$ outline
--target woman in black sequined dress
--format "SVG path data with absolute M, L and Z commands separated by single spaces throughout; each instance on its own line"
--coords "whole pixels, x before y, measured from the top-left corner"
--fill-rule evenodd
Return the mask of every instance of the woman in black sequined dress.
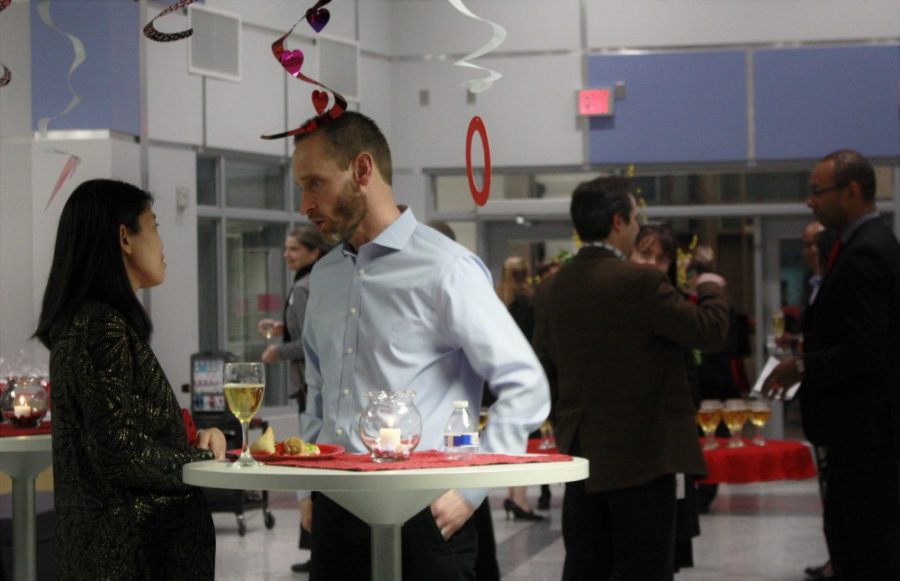
M 90 180 L 77 187 L 63 209 L 57 233 L 54 255 L 36 336 L 50 349 L 50 376 L 53 387 L 53 452 L 55 521 L 58 577 L 62 580 L 213 580 L 215 563 L 215 536 L 211 516 L 200 490 L 182 483 L 181 473 L 184 463 L 224 457 L 225 438 L 219 430 L 202 431 L 194 448 L 188 443 L 176 397 L 148 343 L 153 326 L 136 296 L 137 290 L 158 285 L 165 279 L 165 264 L 150 195 L 134 186 L 110 180 Z

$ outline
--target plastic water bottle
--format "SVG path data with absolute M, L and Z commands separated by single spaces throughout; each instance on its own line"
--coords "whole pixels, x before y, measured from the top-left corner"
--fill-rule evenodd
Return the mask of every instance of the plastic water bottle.
M 472 419 L 468 411 L 468 401 L 453 401 L 454 408 L 447 422 L 444 432 L 444 451 L 449 459 L 468 459 L 472 454 L 477 453 L 479 445 L 479 437 L 477 425 Z

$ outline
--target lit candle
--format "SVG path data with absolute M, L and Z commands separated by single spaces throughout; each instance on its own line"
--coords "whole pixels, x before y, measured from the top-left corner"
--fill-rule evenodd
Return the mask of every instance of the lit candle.
M 399 428 L 380 428 L 380 445 L 383 450 L 393 450 L 400 445 L 401 431 Z
M 14 405 L 14 414 L 16 418 L 29 418 L 31 415 L 31 411 L 30 406 L 26 403 L 24 395 L 19 397 L 19 403 Z

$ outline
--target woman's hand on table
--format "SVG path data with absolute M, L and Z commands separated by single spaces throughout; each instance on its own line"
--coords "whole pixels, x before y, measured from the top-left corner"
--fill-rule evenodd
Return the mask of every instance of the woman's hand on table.
M 430 505 L 431 511 L 437 526 L 445 540 L 449 539 L 453 535 L 464 525 L 473 514 L 475 510 L 457 490 L 450 490 L 442 495 Z
M 227 446 L 224 434 L 219 428 L 206 428 L 198 431 L 198 437 L 196 447 L 199 449 L 210 450 L 214 455 L 216 460 L 221 460 L 225 458 L 226 450 Z

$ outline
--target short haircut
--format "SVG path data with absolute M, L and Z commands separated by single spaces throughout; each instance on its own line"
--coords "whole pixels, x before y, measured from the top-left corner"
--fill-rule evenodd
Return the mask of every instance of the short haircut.
M 874 169 L 870 162 L 858 151 L 846 149 L 833 152 L 824 157 L 820 162 L 834 162 L 834 172 L 833 176 L 836 186 L 844 187 L 855 181 L 859 185 L 865 201 L 870 202 L 874 201 L 876 192 L 876 181 Z
M 324 135 L 330 148 L 329 154 L 341 169 L 346 169 L 354 158 L 364 151 L 369 152 L 373 157 L 380 174 L 387 184 L 392 184 L 392 162 L 390 149 L 386 139 L 382 132 L 374 121 L 361 113 L 350 111 L 346 111 L 338 117 L 322 124 L 314 131 L 295 135 L 294 140 L 295 145 L 302 141 L 315 135 Z
M 152 206 L 153 199 L 150 194 L 128 183 L 106 179 L 94 179 L 82 183 L 73 192 L 63 208 L 57 231 L 53 257 L 47 284 L 44 294 L 38 327 L 34 335 L 50 350 L 57 333 L 85 302 L 94 301 L 105 303 L 121 314 L 142 340 L 147 341 L 152 333 L 152 324 L 144 308 L 138 300 L 124 264 L 120 239 L 120 228 L 124 225 L 132 233 L 140 233 L 139 216 Z
M 607 238 L 612 231 L 613 217 L 618 214 L 626 223 L 630 223 L 634 202 L 630 189 L 629 179 L 619 176 L 601 177 L 579 184 L 574 191 L 570 207 L 570 213 L 575 229 L 582 241 L 598 241 Z

